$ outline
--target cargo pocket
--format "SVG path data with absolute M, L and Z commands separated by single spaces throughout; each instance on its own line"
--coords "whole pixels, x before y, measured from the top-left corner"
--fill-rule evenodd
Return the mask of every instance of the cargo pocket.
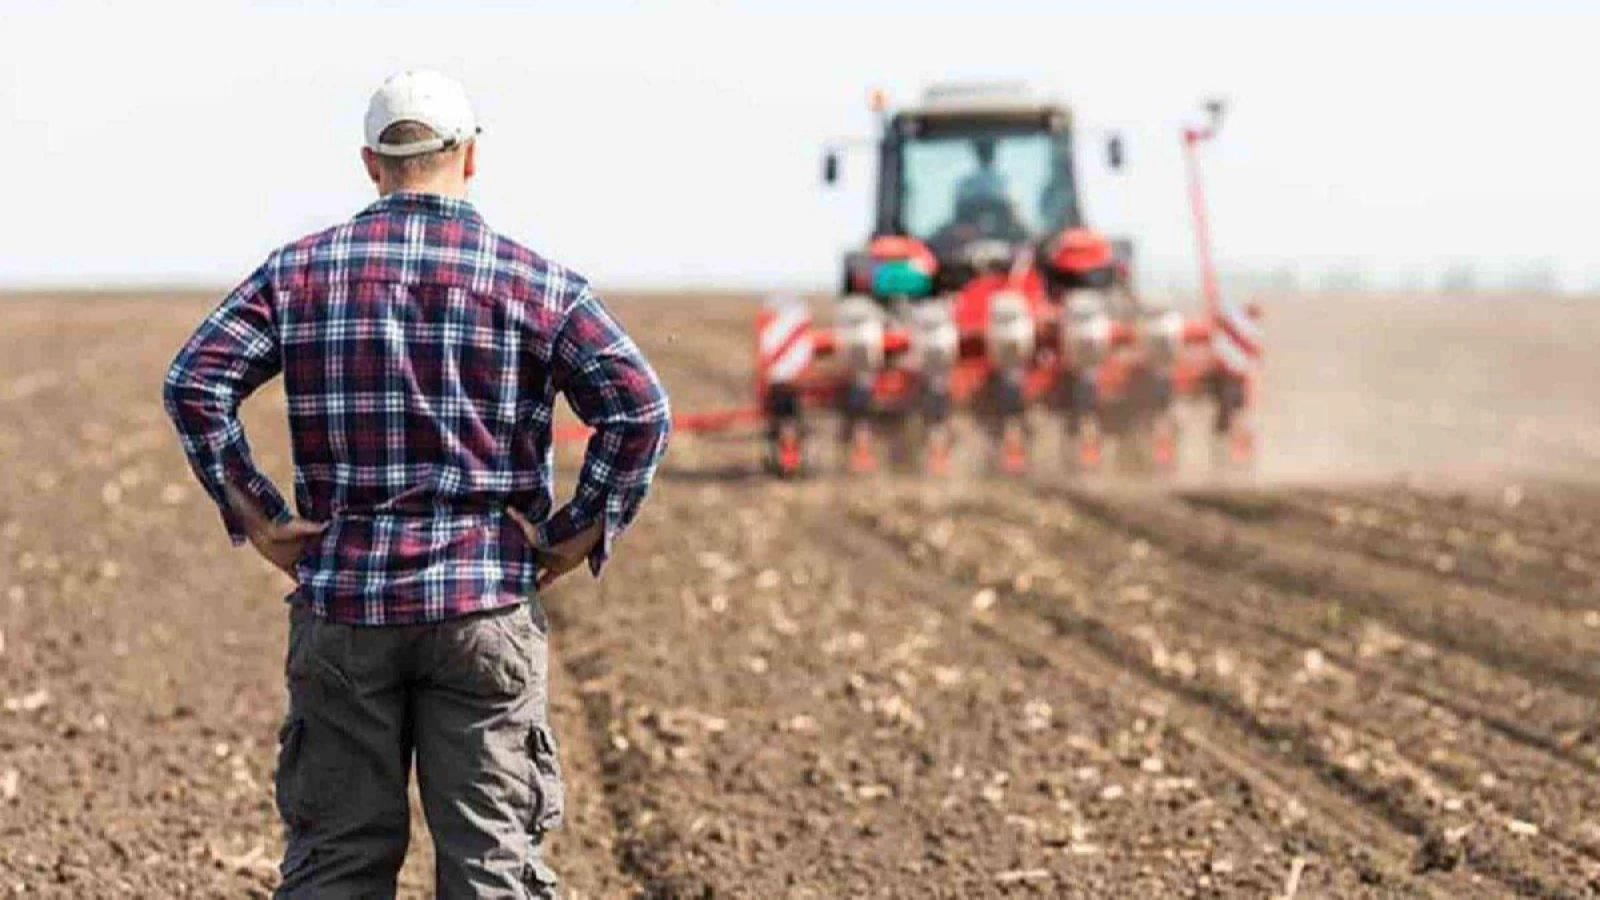
M 329 755 L 328 748 L 314 746 L 313 736 L 306 720 L 298 716 L 290 718 L 280 729 L 278 763 L 274 778 L 275 800 L 280 817 L 291 834 L 309 832 L 337 803 L 336 794 L 344 780 L 344 770 Z
M 303 830 L 306 824 L 300 814 L 300 803 L 297 797 L 304 739 L 304 722 L 297 718 L 291 718 L 282 725 L 278 734 L 278 757 L 274 780 L 275 801 L 280 818 L 290 830 Z
M 559 896 L 559 877 L 541 857 L 535 857 L 524 866 L 522 878 L 532 900 L 553 900 Z
M 533 725 L 527 739 L 528 755 L 532 764 L 532 808 L 529 823 L 529 831 L 537 842 L 546 833 L 560 827 L 564 819 L 564 794 L 557 749 L 553 733 L 546 725 Z

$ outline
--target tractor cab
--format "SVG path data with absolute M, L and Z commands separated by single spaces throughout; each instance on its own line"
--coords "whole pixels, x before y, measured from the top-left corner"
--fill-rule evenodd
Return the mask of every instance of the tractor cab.
M 936 263 L 929 288 L 938 292 L 957 289 L 977 273 L 1010 265 L 1020 249 L 1082 225 L 1074 163 L 1071 113 L 1065 105 L 1035 97 L 1024 88 L 1006 85 L 956 85 L 929 89 L 921 104 L 889 113 L 880 109 L 882 131 L 877 143 L 878 177 L 875 197 L 874 244 L 888 237 L 903 248 L 908 238 L 927 248 Z M 872 293 L 872 244 L 867 251 L 846 257 L 844 292 Z M 832 150 L 825 159 L 824 180 L 831 184 L 838 178 L 838 157 Z M 1120 147 L 1112 141 L 1112 165 L 1120 164 Z

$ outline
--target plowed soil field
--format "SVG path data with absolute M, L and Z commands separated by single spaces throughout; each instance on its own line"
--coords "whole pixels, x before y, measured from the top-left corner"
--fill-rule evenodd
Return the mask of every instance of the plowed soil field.
M 1600 306 L 1588 301 L 1316 299 L 1269 305 L 1269 368 L 1261 415 L 1264 456 L 1254 478 L 1216 480 L 1195 465 L 1168 483 L 1069 476 L 1043 451 L 1021 478 L 986 474 L 976 463 L 939 482 L 904 473 L 773 482 L 758 473 L 754 444 L 736 435 L 677 437 L 652 502 L 601 581 L 574 577 L 551 592 L 556 719 L 571 808 L 551 853 L 572 897 L 1600 897 L 1600 404 Z M 267 896 L 280 841 L 269 788 L 281 710 L 285 579 L 245 551 L 230 550 L 208 501 L 191 482 L 159 403 L 163 367 L 212 298 L 103 295 L 15 297 L 0 304 L 0 895 L 83 897 Z M 684 411 L 746 400 L 753 307 L 748 298 L 663 296 L 616 302 Z M 270 387 L 245 407 L 259 461 L 284 484 L 290 482 L 281 393 Z M 403 895 L 428 896 L 429 851 L 419 813 Z

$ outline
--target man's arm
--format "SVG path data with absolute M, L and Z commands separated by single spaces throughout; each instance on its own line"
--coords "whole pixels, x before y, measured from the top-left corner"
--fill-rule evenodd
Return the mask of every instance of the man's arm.
M 551 576 L 540 578 L 543 585 L 586 559 L 596 576 L 610 554 L 614 539 L 633 521 L 649 489 L 657 463 L 665 450 L 670 430 L 670 407 L 662 384 L 633 341 L 586 286 L 552 342 L 551 377 L 555 388 L 564 393 L 577 416 L 593 429 L 573 499 L 544 522 L 532 527 L 532 543 L 540 549 L 557 551 L 547 565 Z
M 180 351 L 168 371 L 164 386 L 164 403 L 197 478 L 219 508 L 231 541 L 237 546 L 249 539 L 261 550 L 264 530 L 293 520 L 287 504 L 273 483 L 256 468 L 237 410 L 242 400 L 280 371 L 280 357 L 271 286 L 263 266 L 239 286 L 202 323 Z

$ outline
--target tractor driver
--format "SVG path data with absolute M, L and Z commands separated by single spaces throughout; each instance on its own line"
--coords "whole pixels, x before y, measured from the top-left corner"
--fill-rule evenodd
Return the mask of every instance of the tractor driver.
M 958 233 L 965 239 L 980 237 L 1012 241 L 1025 238 L 1026 230 L 1019 220 L 1006 178 L 995 166 L 995 143 L 994 138 L 975 138 L 972 144 L 978 165 L 958 182 L 955 194 L 953 222 L 946 229 Z
M 999 203 L 1010 203 L 1009 190 L 1004 175 L 994 168 L 995 144 L 993 138 L 978 138 L 973 141 L 973 147 L 979 166 L 961 179 L 957 186 L 955 204 L 958 209 L 972 205 L 978 200 Z

